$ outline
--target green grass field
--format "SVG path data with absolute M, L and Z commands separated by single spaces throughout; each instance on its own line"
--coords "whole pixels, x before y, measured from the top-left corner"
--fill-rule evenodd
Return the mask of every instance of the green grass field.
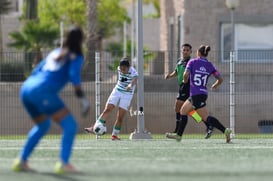
M 272 135 L 261 137 L 258 136 L 248 137 L 241 135 L 230 144 L 226 144 L 224 138 L 220 136 L 213 139 L 206 140 L 201 137 L 187 136 L 179 143 L 173 140 L 162 139 L 142 140 L 128 140 L 128 135 L 123 137 L 122 141 L 112 141 L 109 139 L 103 139 L 95 140 L 94 136 L 84 135 L 79 135 L 76 140 L 73 155 L 71 161 L 82 173 L 77 175 L 58 175 L 54 174 L 54 167 L 55 163 L 58 159 L 60 141 L 57 136 L 52 138 L 48 137 L 41 142 L 30 159 L 30 165 L 38 171 L 37 173 L 14 173 L 11 169 L 11 165 L 14 159 L 18 154 L 25 140 L 21 138 L 6 139 L 11 137 L 4 137 L 0 138 L 0 181 L 59 181 L 63 180 L 74 181 L 135 181 L 146 180 L 167 181 L 176 180 L 187 181 L 191 180 L 214 181 L 224 181 L 228 180 L 241 181 L 252 181 L 273 180 L 273 142 Z

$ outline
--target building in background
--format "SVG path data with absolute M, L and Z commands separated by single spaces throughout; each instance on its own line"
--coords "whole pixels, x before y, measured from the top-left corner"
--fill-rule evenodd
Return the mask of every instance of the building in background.
M 7 47 L 7 44 L 10 42 L 9 35 L 10 32 L 17 31 L 21 26 L 21 22 L 20 24 L 19 18 L 22 14 L 22 12 L 23 0 L 10 0 L 11 2 L 11 9 L 9 13 L 5 15 L 2 16 L 2 39 L 3 51 L 5 52 L 15 50 L 14 48 Z
M 198 48 L 200 44 L 206 44 L 210 45 L 213 51 L 217 52 L 214 57 L 214 61 L 225 62 L 229 60 L 229 53 L 231 46 L 231 36 L 230 13 L 225 4 L 225 0 L 161 0 L 160 39 L 160 49 L 162 50 L 177 51 L 180 43 L 188 42 L 192 44 L 194 49 Z M 238 50 L 237 61 L 240 62 L 265 62 L 272 61 L 273 39 L 273 0 L 240 0 L 240 4 L 238 8 L 235 9 L 235 49 Z

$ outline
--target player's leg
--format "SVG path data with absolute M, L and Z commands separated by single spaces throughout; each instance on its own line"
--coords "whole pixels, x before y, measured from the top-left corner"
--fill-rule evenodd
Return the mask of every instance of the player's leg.
M 127 110 L 124 109 L 119 107 L 117 114 L 117 117 L 113 128 L 112 135 L 112 140 L 120 140 L 120 137 L 119 139 L 118 135 L 120 132 L 122 124 L 122 121 L 127 111 Z
M 223 125 L 218 119 L 212 116 L 208 116 L 207 120 L 206 122 L 210 125 L 211 125 L 219 130 L 223 133 L 225 134 L 226 138 L 226 143 L 230 143 L 231 139 L 230 134 L 231 136 L 231 129 L 227 128 L 224 126 Z
M 55 167 L 55 171 L 58 173 L 69 172 L 77 172 L 77 171 L 70 163 L 70 158 L 72 153 L 73 145 L 77 131 L 77 127 L 78 127 L 77 123 L 75 119 L 68 109 L 64 107 L 60 110 L 53 114 L 52 114 L 51 118 L 63 129 L 63 134 L 61 142 L 60 160 L 61 161 L 56 163 Z
M 112 140 L 121 140 L 118 137 L 118 135 L 121 129 L 123 119 L 131 103 L 131 102 L 133 95 L 129 95 L 121 93 L 119 93 L 120 98 L 119 107 L 116 120 L 113 128 L 112 135 Z
M 35 123 L 36 122 L 34 127 L 29 131 L 27 140 L 20 154 L 20 155 L 19 159 L 16 159 L 13 165 L 13 170 L 16 171 L 33 171 L 28 165 L 28 159 L 31 154 L 43 136 L 46 134 L 50 127 L 51 123 L 51 121 L 44 116 L 39 116 L 41 117 L 36 118 Z M 37 122 L 36 123 L 37 119 L 41 119 L 42 121 Z
M 175 129 L 173 133 L 177 133 L 178 127 L 179 127 L 180 119 L 180 111 L 182 106 L 189 96 L 189 87 L 188 87 L 183 84 L 182 83 L 179 87 L 179 90 L 176 98 L 175 105 L 176 121 L 176 125 Z
M 28 166 L 27 162 L 29 157 L 40 140 L 47 132 L 49 130 L 51 123 L 47 116 L 42 113 L 38 106 L 41 102 L 38 98 L 34 97 L 36 96 L 30 92 L 26 91 L 22 89 L 21 94 L 21 99 L 24 106 L 24 107 L 29 114 L 35 124 L 35 126 L 29 131 L 27 140 L 22 150 L 18 159 L 16 159 L 13 165 L 13 170 L 16 171 L 34 171 Z
M 177 130 L 179 126 L 180 118 L 180 110 L 182 106 L 184 103 L 184 101 L 180 100 L 177 98 L 175 102 L 175 107 L 176 121 L 176 126 L 174 131 L 173 132 L 173 133 L 177 133 Z
M 201 105 L 199 104 L 197 104 L 197 108 L 196 110 L 198 114 L 202 117 L 203 120 L 206 120 L 207 124 L 218 129 L 225 134 L 226 138 L 226 142 L 229 143 L 230 141 L 230 136 L 231 132 L 229 128 L 225 128 L 220 122 L 219 120 L 214 117 L 211 116 L 210 117 L 206 108 L 206 105 L 205 100 L 207 99 L 203 99 L 203 102 L 202 99 L 202 98 L 200 99 L 200 97 L 198 98 L 197 99 L 202 100 L 199 102 L 201 102 L 205 103 L 204 104 L 200 104 L 203 105 L 198 107 L 198 105 Z
M 167 138 L 169 138 L 176 135 L 177 133 L 177 131 L 179 127 L 180 119 L 181 115 L 180 114 L 180 110 L 182 106 L 184 103 L 184 101 L 180 100 L 181 96 L 178 96 L 175 102 L 175 107 L 176 119 L 176 123 L 174 131 L 171 133 L 167 132 L 166 135 Z
M 170 135 L 166 135 L 168 139 L 169 138 L 172 139 L 176 139 L 177 141 L 181 141 L 182 137 L 183 134 L 188 121 L 188 117 L 187 116 L 189 112 L 193 110 L 193 108 L 191 104 L 188 100 L 186 100 L 183 105 L 180 111 L 180 121 L 177 132 L 175 135 L 171 134 Z
M 99 123 L 105 124 L 110 114 L 115 107 L 115 105 L 113 104 L 107 103 L 105 106 L 104 110 L 103 111 L 99 117 L 96 121 L 97 122 L 101 122 Z M 85 132 L 89 133 L 93 133 L 93 123 L 90 127 L 84 128 Z
M 64 103 L 58 95 L 51 95 L 49 98 L 49 102 L 53 102 L 49 106 L 45 108 L 47 114 L 50 115 L 51 119 L 59 125 L 62 129 L 63 130 L 62 135 L 61 143 L 60 156 L 60 162 L 56 163 L 55 171 L 58 173 L 67 172 L 77 172 L 77 171 L 70 163 L 70 159 L 72 152 L 74 140 L 77 132 L 77 128 L 78 126 L 76 120 L 70 112 L 66 107 Z
M 202 122 L 206 125 L 206 132 L 205 139 L 209 139 L 211 136 L 213 132 L 213 128 L 214 130 L 213 126 L 210 125 L 205 121 Z
M 198 123 L 200 123 L 202 121 L 206 126 L 206 132 L 205 139 L 206 139 L 210 138 L 213 132 L 213 127 L 207 123 L 208 122 L 202 120 L 201 116 L 195 111 L 197 110 L 191 110 L 193 111 L 189 112 L 189 115 Z
M 120 99 L 119 94 L 118 96 L 118 91 L 117 91 L 114 89 L 108 98 L 107 103 L 106 101 L 105 107 L 103 111 L 99 117 L 96 121 L 97 122 L 101 122 L 99 123 L 105 124 L 110 114 L 118 103 Z M 85 132 L 89 133 L 93 133 L 93 122 L 90 127 L 84 128 Z

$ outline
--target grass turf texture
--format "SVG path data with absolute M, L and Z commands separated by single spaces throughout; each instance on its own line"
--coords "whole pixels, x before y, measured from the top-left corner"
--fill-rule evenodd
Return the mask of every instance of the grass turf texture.
M 236 138 L 242 136 L 242 138 L 233 140 L 233 144 L 226 144 L 223 135 L 215 135 L 214 139 L 205 140 L 201 137 L 204 135 L 198 135 L 193 139 L 192 135 L 185 135 L 185 138 L 179 143 L 173 140 L 165 140 L 163 135 L 153 135 L 153 140 L 128 140 L 129 135 L 121 135 L 124 139 L 120 141 L 112 141 L 109 139 L 94 140 L 95 136 L 85 135 L 78 135 L 75 145 L 73 155 L 71 161 L 82 173 L 77 175 L 58 175 L 54 174 L 54 166 L 59 154 L 59 136 L 47 136 L 39 145 L 30 159 L 30 165 L 37 169 L 38 173 L 14 173 L 11 169 L 11 165 L 14 159 L 18 154 L 25 141 L 23 136 L 22 139 L 5 139 L 3 136 L 0 141 L 0 180 L 41 181 L 69 180 L 74 181 L 88 181 L 92 180 L 101 181 L 124 181 L 130 180 L 134 181 L 145 180 L 149 181 L 154 180 L 160 181 L 181 180 L 223 181 L 228 180 L 252 181 L 272 180 L 273 176 L 273 139 L 266 139 L 273 135 L 236 135 Z M 107 134 L 104 138 L 108 138 Z

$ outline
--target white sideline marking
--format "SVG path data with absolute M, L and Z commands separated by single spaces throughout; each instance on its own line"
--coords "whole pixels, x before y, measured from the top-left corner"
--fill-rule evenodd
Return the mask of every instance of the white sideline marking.
M 273 145 L 271 146 L 232 146 L 228 147 L 228 143 L 227 145 L 218 147 L 214 145 L 215 146 L 208 147 L 207 145 L 203 147 L 192 147 L 190 146 L 184 147 L 184 145 L 182 145 L 178 147 L 172 147 L 172 149 L 183 150 L 192 150 L 201 149 L 205 150 L 216 149 L 222 150 L 223 149 L 230 149 L 228 150 L 235 149 L 248 149 L 252 150 L 261 149 L 273 149 Z M 110 148 L 108 147 L 82 147 L 76 146 L 72 149 L 77 150 L 106 150 Z M 48 147 L 40 146 L 34 149 L 39 150 L 59 150 L 60 148 L 59 146 L 53 147 Z M 163 147 L 156 147 L 142 148 L 140 149 L 147 150 L 170 150 L 170 148 L 161 146 Z M 23 148 L 19 147 L 0 147 L 0 150 L 20 150 Z M 135 147 L 123 147 L 115 148 L 111 147 L 112 151 L 113 149 L 118 150 L 126 150 L 135 149 Z

